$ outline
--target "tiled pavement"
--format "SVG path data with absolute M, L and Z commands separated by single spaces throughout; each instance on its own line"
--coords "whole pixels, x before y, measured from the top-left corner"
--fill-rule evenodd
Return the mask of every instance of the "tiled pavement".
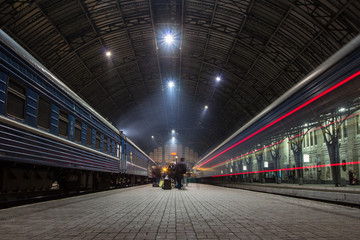
M 98 193 L 0 210 L 0 239 L 147 239 L 325 239 L 360 239 L 360 209 L 312 201 L 262 193 L 204 185 L 193 184 L 186 190 L 164 190 L 147 185 Z

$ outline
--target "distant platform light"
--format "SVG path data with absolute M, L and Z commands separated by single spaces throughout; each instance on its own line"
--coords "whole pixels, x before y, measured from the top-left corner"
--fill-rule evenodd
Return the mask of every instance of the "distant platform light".
M 173 81 L 169 81 L 168 84 L 169 87 L 172 88 L 173 88 L 175 84 L 174 83 Z
M 109 51 L 107 51 L 106 54 L 107 57 L 110 57 L 111 56 L 111 52 Z
M 208 109 L 208 106 L 206 104 L 204 108 L 207 109 Z
M 172 131 L 173 135 L 175 132 L 174 128 Z
M 216 81 L 221 81 L 221 77 L 219 76 L 217 76 L 216 79 Z
M 172 138 L 173 142 L 175 140 L 175 136 L 173 136 Z
M 166 34 L 164 38 L 165 42 L 167 45 L 171 45 L 174 41 L 174 36 L 172 34 L 168 33 L 169 34 Z
M 340 107 L 339 112 L 343 112 L 347 109 L 344 108 L 341 108 Z
M 154 139 L 154 136 L 151 136 L 152 139 Z

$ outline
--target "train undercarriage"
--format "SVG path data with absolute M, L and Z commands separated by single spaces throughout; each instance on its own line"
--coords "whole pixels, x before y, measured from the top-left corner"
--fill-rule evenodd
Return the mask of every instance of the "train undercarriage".
M 100 172 L 67 168 L 52 167 L 2 161 L 0 163 L 0 203 L 20 201 L 27 199 L 39 198 L 53 196 L 57 195 L 62 196 L 93 192 L 133 186 L 135 185 L 146 184 L 150 182 L 149 177 L 131 175 L 124 173 L 116 173 Z

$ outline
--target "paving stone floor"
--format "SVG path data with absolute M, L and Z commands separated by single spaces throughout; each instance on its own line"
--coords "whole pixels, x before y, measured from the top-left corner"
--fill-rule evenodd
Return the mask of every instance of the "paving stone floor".
M 58 200 L 0 210 L 0 240 L 15 239 L 126 239 L 325 239 L 360 239 L 360 209 L 301 199 L 249 191 L 197 184 L 191 184 L 187 190 L 164 190 L 147 185 L 98 193 Z

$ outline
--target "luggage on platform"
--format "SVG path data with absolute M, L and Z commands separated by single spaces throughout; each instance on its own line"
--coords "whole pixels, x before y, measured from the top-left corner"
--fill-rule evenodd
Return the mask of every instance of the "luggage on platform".
M 163 188 L 163 189 L 167 190 L 171 190 L 171 179 L 164 179 Z
M 162 187 L 164 183 L 164 180 L 162 178 L 159 182 L 159 187 L 163 188 Z

